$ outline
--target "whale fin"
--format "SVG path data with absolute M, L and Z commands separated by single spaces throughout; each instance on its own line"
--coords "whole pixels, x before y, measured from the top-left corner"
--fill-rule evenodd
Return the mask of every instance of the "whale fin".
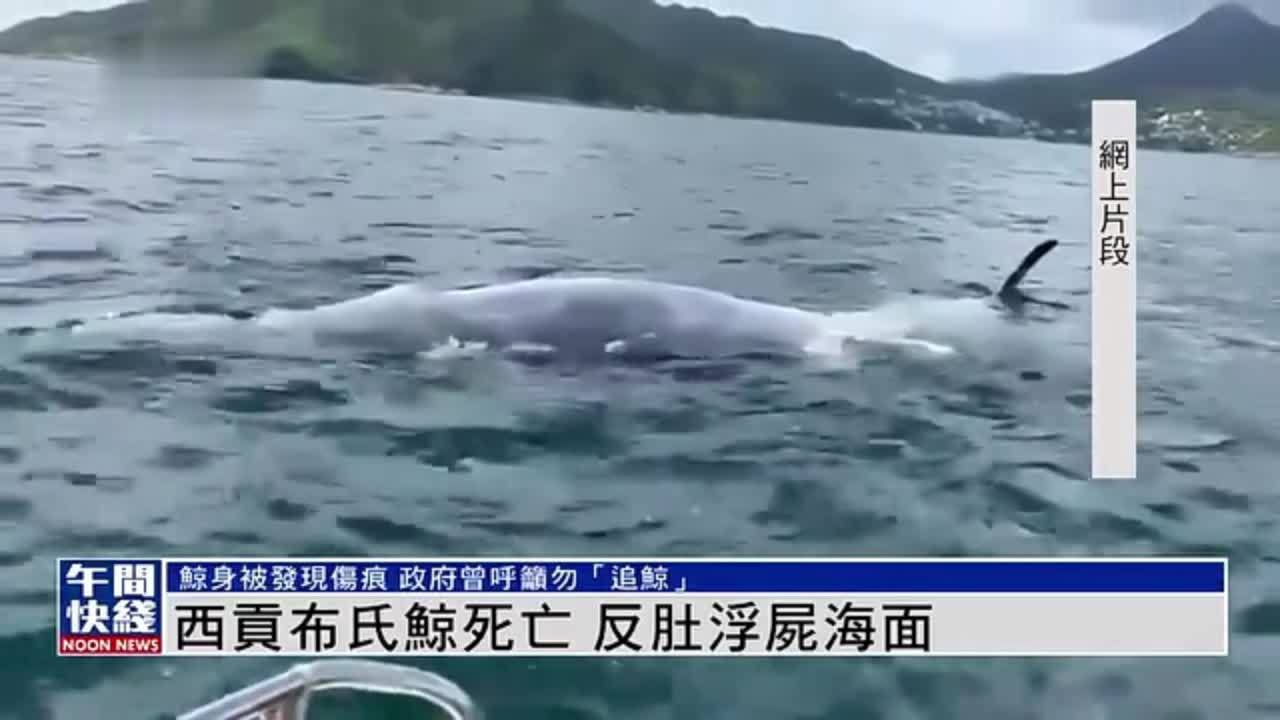
M 1018 311 L 1028 302 L 1038 302 L 1021 291 L 1018 286 L 1030 270 L 1046 255 L 1057 246 L 1058 240 L 1048 240 L 1039 244 L 1029 252 L 1018 266 L 1008 277 L 996 295 L 1002 303 L 1011 310 Z

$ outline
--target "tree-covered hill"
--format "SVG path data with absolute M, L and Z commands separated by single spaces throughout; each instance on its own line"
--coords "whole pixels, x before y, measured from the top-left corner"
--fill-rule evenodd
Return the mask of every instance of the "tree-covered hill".
M 645 0 L 142 0 L 106 10 L 31 21 L 0 33 L 0 52 L 89 56 L 204 72 L 357 83 L 415 83 L 459 89 L 481 95 L 560 97 L 587 103 L 788 119 L 824 123 L 1004 135 L 1079 134 L 1088 126 L 1089 100 L 1100 97 L 1138 98 L 1145 106 L 1214 107 L 1231 98 L 1223 138 L 1233 135 L 1274 143 L 1280 120 L 1260 110 L 1275 107 L 1269 100 L 1280 96 L 1280 30 L 1238 5 L 1223 5 L 1148 47 L 1090 71 L 1055 75 L 1014 75 L 983 82 L 944 83 L 913 73 L 832 39 L 757 26 L 745 19 L 719 16 L 706 10 Z M 1174 115 L 1173 137 L 1186 124 Z
M 900 125 L 887 111 L 850 104 L 822 79 L 801 73 L 791 77 L 765 60 L 705 62 L 648 47 L 595 16 L 561 0 L 185 0 L 146 0 L 106 10 L 31 21 L 0 34 L 0 52 L 68 54 L 175 65 L 240 74 L 351 82 L 411 82 L 452 87 L 483 95 L 540 95 L 627 106 L 654 106 L 671 110 L 774 117 L 847 124 Z

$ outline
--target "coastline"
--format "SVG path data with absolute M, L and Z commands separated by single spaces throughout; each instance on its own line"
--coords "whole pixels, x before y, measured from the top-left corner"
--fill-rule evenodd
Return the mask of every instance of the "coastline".
M 345 77 L 315 77 L 310 73 L 273 73 L 268 71 L 251 74 L 226 75 L 222 77 L 249 80 L 270 80 L 316 84 L 338 84 L 358 86 L 392 92 L 451 97 L 474 97 L 655 115 L 708 116 L 728 120 L 749 120 L 792 123 L 818 127 L 867 129 L 919 134 L 1029 141 L 1050 144 L 1088 145 L 1088 132 L 1062 131 L 1051 137 L 1027 133 L 1010 134 L 951 131 L 926 127 L 906 128 L 846 123 L 824 122 L 781 117 L 688 112 L 658 107 L 631 107 L 608 103 L 590 103 L 557 96 L 534 94 L 505 95 L 501 94 L 470 94 L 460 89 L 406 82 L 377 82 Z M 1264 160 L 1280 160 L 1280 150 L 1260 149 L 1224 149 L 1170 146 L 1163 143 L 1152 144 L 1140 139 L 1138 149 L 1186 154 L 1200 154 Z M 19 54 L 0 52 L 0 58 L 34 60 L 106 67 L 112 63 L 112 59 L 84 55 L 45 53 Z

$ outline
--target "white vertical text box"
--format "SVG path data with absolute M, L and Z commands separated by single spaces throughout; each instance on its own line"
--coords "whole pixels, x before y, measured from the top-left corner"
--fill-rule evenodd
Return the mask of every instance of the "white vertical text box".
M 1137 460 L 1136 313 L 1137 214 L 1136 209 L 1136 102 L 1132 100 L 1097 100 L 1092 103 L 1092 137 L 1090 155 L 1092 171 L 1091 291 L 1092 399 L 1092 476 L 1099 479 L 1136 478 Z

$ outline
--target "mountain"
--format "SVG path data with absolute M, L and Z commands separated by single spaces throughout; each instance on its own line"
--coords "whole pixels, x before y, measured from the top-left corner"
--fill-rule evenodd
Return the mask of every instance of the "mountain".
M 1136 53 L 1093 70 L 1088 75 L 1097 86 L 1112 92 L 1135 87 L 1150 92 L 1197 90 L 1217 91 L 1246 90 L 1280 94 L 1280 27 L 1266 22 L 1241 5 L 1226 4 L 1209 11 L 1191 24 Z
M 806 119 L 876 127 L 911 128 L 913 124 L 885 106 L 857 101 L 868 98 L 893 97 L 897 91 L 940 92 L 945 87 L 935 80 L 910 72 L 830 38 L 758 26 L 743 18 L 721 16 L 702 8 L 658 4 L 652 0 L 566 0 L 570 8 L 610 28 L 638 46 L 668 60 L 689 63 L 728 81 L 735 92 L 737 114 L 780 118 L 795 117 L 794 111 L 803 107 Z
M 1081 73 L 1025 75 L 957 86 L 961 91 L 989 105 L 1054 126 L 1081 127 L 1088 123 L 1088 100 L 1101 97 L 1134 98 L 1151 103 L 1161 103 L 1184 98 L 1208 98 L 1242 94 L 1280 95 L 1280 27 L 1266 22 L 1245 7 L 1227 3 L 1210 10 L 1185 27 L 1128 56 Z
M 650 0 L 568 0 L 575 10 L 610 27 L 631 41 L 662 56 L 710 67 L 746 72 L 780 85 L 798 81 L 862 97 L 887 97 L 902 89 L 919 92 L 938 91 L 942 86 L 937 81 L 899 68 L 868 53 L 856 50 L 830 38 L 757 26 L 744 18 L 719 16 L 706 9 L 673 5 L 660 5 Z
M 843 94 L 890 93 L 898 86 L 930 87 L 936 84 L 830 40 L 755 27 L 746 21 L 720 18 L 706 11 L 664 8 L 649 0 L 206 0 L 146 0 L 98 12 L 82 12 L 24 23 L 0 34 L 0 52 L 71 54 L 190 67 L 222 73 L 351 82 L 412 82 L 463 89 L 474 94 L 558 96 L 586 102 L 855 125 L 908 126 L 884 107 L 851 102 Z
M 1127 97 L 1193 114 L 1176 125 L 1206 127 L 1193 112 L 1201 106 L 1232 110 L 1222 137 L 1259 137 L 1280 145 L 1280 119 L 1257 120 L 1258 97 L 1280 98 L 1280 30 L 1239 5 L 1223 5 L 1140 51 L 1089 71 L 1069 74 L 1010 75 L 981 82 L 943 83 L 905 70 L 833 39 L 758 26 L 743 18 L 719 16 L 707 10 L 646 0 L 140 0 L 110 9 L 31 21 L 0 33 L 0 52 L 84 55 L 212 73 L 362 83 L 414 83 L 460 89 L 478 95 L 559 97 L 594 104 L 786 119 L 821 123 L 996 135 L 1078 135 L 1089 123 L 1089 100 L 1099 97 Z
M 185 66 L 212 72 L 354 82 L 414 82 L 464 88 L 480 94 L 533 94 L 566 97 L 588 102 L 647 103 L 692 109 L 715 109 L 725 88 L 692 67 L 655 58 L 601 25 L 564 9 L 561 0 L 505 0 L 501 3 L 460 0 L 380 0 L 372 4 L 357 0 L 146 0 L 102 11 L 31 21 L 0 34 L 0 51 L 15 53 L 54 53 L 88 55 L 114 60 Z

